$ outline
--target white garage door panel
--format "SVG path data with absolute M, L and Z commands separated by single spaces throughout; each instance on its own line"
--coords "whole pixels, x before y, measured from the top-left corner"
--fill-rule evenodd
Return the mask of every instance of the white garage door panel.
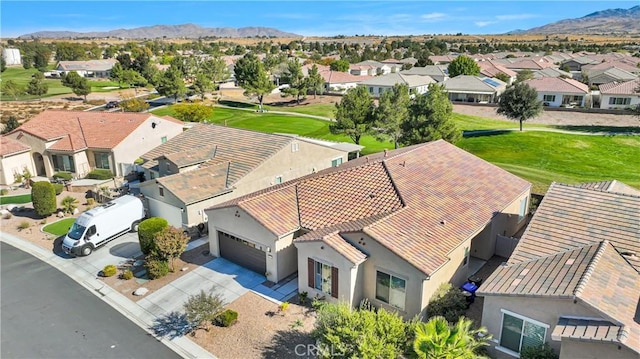
M 166 219 L 171 226 L 178 228 L 182 228 L 182 212 L 180 208 L 176 207 L 154 199 L 146 197 L 149 201 L 149 215 L 155 217 L 161 217 Z

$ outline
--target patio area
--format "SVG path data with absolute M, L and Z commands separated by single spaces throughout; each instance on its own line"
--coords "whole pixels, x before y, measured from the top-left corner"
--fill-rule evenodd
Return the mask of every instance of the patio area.
M 507 258 L 498 256 L 494 256 L 485 262 L 480 260 L 479 259 L 474 263 L 473 258 L 471 258 L 470 267 L 475 264 L 476 266 L 484 262 L 481 266 L 479 266 L 475 272 L 471 271 L 472 275 L 482 278 L 484 282 L 499 266 L 500 266 L 507 261 Z M 475 325 L 479 327 L 481 323 L 484 297 L 476 297 L 475 301 L 470 306 L 467 310 L 465 316 L 473 320 Z

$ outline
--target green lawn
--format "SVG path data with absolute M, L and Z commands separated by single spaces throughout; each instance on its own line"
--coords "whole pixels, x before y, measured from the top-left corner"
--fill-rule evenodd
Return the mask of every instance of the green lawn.
M 66 218 L 47 225 L 43 228 L 43 232 L 44 231 L 57 236 L 65 235 L 74 222 L 76 218 Z
M 11 196 L 4 196 L 0 197 L 0 203 L 1 205 L 8 204 L 22 204 L 31 202 L 31 194 L 27 193 L 27 194 Z
M 570 183 L 615 179 L 640 188 L 640 174 L 637 170 L 640 166 L 640 136 L 588 136 L 541 132 L 509 132 L 500 134 L 463 138 L 456 145 L 533 183 L 535 192 L 544 193 L 552 181 Z
M 270 106 L 269 109 L 271 111 L 279 111 L 297 113 L 319 116 L 331 118 L 335 118 L 335 104 L 309 104 L 307 105 L 303 104 L 295 107 L 282 107 Z

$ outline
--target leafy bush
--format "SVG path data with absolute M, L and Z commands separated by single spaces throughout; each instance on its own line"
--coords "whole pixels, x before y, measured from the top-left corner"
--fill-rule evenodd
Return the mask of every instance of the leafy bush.
M 105 169 L 96 169 L 90 172 L 89 172 L 86 178 L 91 179 L 101 180 L 105 180 L 110 179 L 114 177 L 113 173 L 109 170 Z
M 20 230 L 26 229 L 30 227 L 30 223 L 27 221 L 22 221 L 18 226 L 17 228 Z
M 72 175 L 70 172 L 66 172 L 62 171 L 61 172 L 57 172 L 53 174 L 53 178 L 59 180 L 71 181 L 72 177 Z
M 33 206 L 36 213 L 40 216 L 46 217 L 50 215 L 56 211 L 57 207 L 55 190 L 52 184 L 46 181 L 40 181 L 35 183 L 34 183 L 31 191 Z
M 209 324 L 215 321 L 222 312 L 222 310 L 224 303 L 219 294 L 205 293 L 203 289 L 199 294 L 190 296 L 184 306 L 185 313 L 188 321 L 197 329 L 203 329 L 207 330 Z
M 133 277 L 133 272 L 130 270 L 128 269 L 124 271 L 121 276 L 121 279 L 128 280 L 132 279 Z
M 87 198 L 87 205 L 91 206 L 95 205 L 95 199 L 93 198 Z
M 149 279 L 157 279 L 166 276 L 169 272 L 169 264 L 167 260 L 154 258 L 148 258 L 145 263 L 145 266 Z
M 1 189 L 0 191 L 0 195 L 4 196 L 8 194 L 8 189 Z
M 146 255 L 151 253 L 155 246 L 154 243 L 155 235 L 163 230 L 169 226 L 168 222 L 166 219 L 158 217 L 151 217 L 141 222 L 138 227 L 138 237 L 142 253 Z
M 436 316 L 443 316 L 448 322 L 453 323 L 457 322 L 460 316 L 464 316 L 467 306 L 466 298 L 461 290 L 452 286 L 450 283 L 443 283 L 433 295 L 430 299 L 427 309 L 426 314 L 428 318 Z
M 559 357 L 551 347 L 549 347 L 548 343 L 544 343 L 544 345 L 536 347 L 532 346 L 523 347 L 520 353 L 520 359 L 558 359 Z
M 238 317 L 238 313 L 237 312 L 233 310 L 227 309 L 219 315 L 216 319 L 216 323 L 220 326 L 224 327 L 228 327 L 232 325 L 236 322 Z
M 102 275 L 105 277 L 110 277 L 116 274 L 117 272 L 117 267 L 114 265 L 110 264 L 105 266 L 102 271 Z
M 278 309 L 279 309 L 280 312 L 285 312 L 289 307 L 290 303 L 288 302 L 284 302 L 280 304 Z
M 56 196 L 61 194 L 64 189 L 64 185 L 59 183 L 54 183 L 52 184 L 55 191 Z
M 61 204 L 62 208 L 63 208 L 65 213 L 67 213 L 72 214 L 77 207 L 78 201 L 77 199 L 71 196 L 66 196 L 66 197 L 62 199 Z

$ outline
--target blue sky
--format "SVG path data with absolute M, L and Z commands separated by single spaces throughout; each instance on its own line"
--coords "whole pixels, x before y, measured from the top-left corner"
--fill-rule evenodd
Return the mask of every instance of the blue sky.
M 155 25 L 159 24 L 168 25 L 191 23 L 207 27 L 234 27 L 257 26 L 272 27 L 306 36 L 324 36 L 366 34 L 384 35 L 437 34 L 454 33 L 483 34 L 502 33 L 517 29 L 526 29 L 567 18 L 580 17 L 592 12 L 612 8 L 629 8 L 637 5 L 639 1 L 544 1 L 371 1 L 194 1 L 187 2 L 165 1 L 27 1 L 10 1 L 2 0 L 0 4 L 1 21 L 0 37 L 13 37 L 32 32 L 46 30 L 99 31 Z

